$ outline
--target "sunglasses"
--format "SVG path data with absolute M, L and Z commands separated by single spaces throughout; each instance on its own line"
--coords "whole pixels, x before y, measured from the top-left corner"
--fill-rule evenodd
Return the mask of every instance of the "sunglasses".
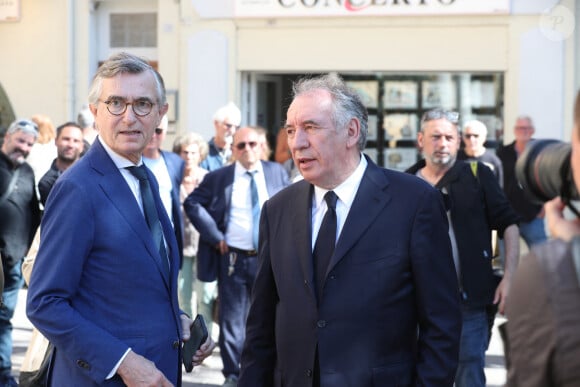
M 256 147 L 257 146 L 257 142 L 255 141 L 252 141 L 248 142 L 241 142 L 235 145 L 235 147 L 239 150 L 243 150 L 246 148 L 246 144 L 247 145 L 252 149 Z
M 479 134 L 475 134 L 468 133 L 464 134 L 464 138 L 468 139 L 473 138 L 477 139 L 478 137 L 479 139 Z
M 237 125 L 225 123 L 223 124 L 229 129 L 237 129 L 238 127 Z
M 458 124 L 459 120 L 459 114 L 458 112 L 443 110 L 445 109 L 435 109 L 427 111 L 423 115 L 421 121 L 422 123 L 433 120 L 441 119 L 445 119 L 454 124 Z
M 155 134 L 159 135 L 163 133 L 163 129 L 161 128 L 156 128 L 155 130 Z
M 32 129 L 37 132 L 39 131 L 38 126 L 33 121 L 27 120 L 21 120 L 16 123 L 16 125 L 20 130 L 24 130 L 28 129 L 28 130 Z

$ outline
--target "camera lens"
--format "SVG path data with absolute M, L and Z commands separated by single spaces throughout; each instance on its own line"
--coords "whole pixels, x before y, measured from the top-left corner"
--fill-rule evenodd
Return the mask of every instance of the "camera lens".
M 531 200 L 538 203 L 543 203 L 560 195 L 564 200 L 569 199 L 578 200 L 578 194 L 573 183 L 570 164 L 571 147 L 570 144 L 557 140 L 532 140 L 518 159 L 515 168 L 516 178 Z

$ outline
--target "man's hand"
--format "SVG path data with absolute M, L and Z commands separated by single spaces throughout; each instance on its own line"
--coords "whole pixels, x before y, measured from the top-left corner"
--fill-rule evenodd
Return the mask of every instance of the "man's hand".
M 500 314 L 504 315 L 505 305 L 506 299 L 509 292 L 510 278 L 504 276 L 496 289 L 493 304 L 498 304 L 498 310 Z
M 201 346 L 196 352 L 191 360 L 194 366 L 198 366 L 202 363 L 204 359 L 210 356 L 216 346 L 215 342 L 209 337 Z M 181 314 L 182 337 L 184 341 L 188 341 L 190 337 L 191 325 L 193 324 L 193 320 L 185 314 Z
M 226 254 L 229 250 L 229 249 L 225 240 L 222 240 L 218 242 L 215 247 L 220 253 L 222 255 Z
M 544 208 L 546 216 L 546 221 L 549 233 L 552 238 L 558 238 L 568 242 L 573 239 L 574 236 L 580 235 L 580 219 L 576 218 L 571 220 L 565 219 L 563 213 L 565 206 L 560 197 L 558 197 L 545 203 Z
M 129 387 L 173 387 L 173 385 L 156 367 L 154 363 L 140 355 L 130 350 L 119 366 L 117 372 L 121 377 L 124 383 Z

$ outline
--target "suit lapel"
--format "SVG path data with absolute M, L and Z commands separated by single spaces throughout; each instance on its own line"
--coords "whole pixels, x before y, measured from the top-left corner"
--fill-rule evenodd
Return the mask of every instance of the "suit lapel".
M 291 235 L 295 235 L 295 241 L 304 241 L 304 243 L 296 243 L 294 244 L 298 250 L 296 254 L 300 261 L 300 265 L 305 278 L 309 279 L 308 284 L 314 284 L 313 256 L 312 255 L 312 204 L 313 186 L 305 181 L 294 183 L 303 185 L 294 198 L 294 202 L 290 203 L 290 208 L 294 208 L 292 221 L 293 229 Z M 315 296 L 315 288 L 310 286 L 313 298 Z
M 235 163 L 223 168 L 229 168 L 225 174 L 223 184 L 224 190 L 225 206 L 224 223 L 226 226 L 226 229 L 229 222 L 229 217 L 231 202 L 231 198 L 233 190 L 233 186 L 235 175 Z
M 86 155 L 96 162 L 91 162 L 91 166 L 102 175 L 99 184 L 105 195 L 121 214 L 143 243 L 149 254 L 149 258 L 154 262 L 164 280 L 165 285 L 169 289 L 168 279 L 163 274 L 164 270 L 160 266 L 160 258 L 158 248 L 155 246 L 145 219 L 127 183 L 116 166 L 110 158 L 100 143 L 96 141 L 91 148 L 96 150 Z M 159 202 L 156 201 L 156 207 L 159 207 Z M 165 230 L 164 234 L 167 238 Z
M 352 205 L 340 235 L 328 268 L 327 274 L 361 238 L 368 228 L 382 212 L 382 210 L 391 199 L 389 194 L 385 192 L 388 182 L 386 182 L 382 170 L 369 160 L 368 167 L 364 174 Z

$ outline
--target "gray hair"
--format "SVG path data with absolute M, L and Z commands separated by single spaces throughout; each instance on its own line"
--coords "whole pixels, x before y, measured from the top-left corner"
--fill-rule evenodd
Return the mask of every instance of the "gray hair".
M 221 107 L 214 113 L 213 120 L 219 122 L 223 122 L 227 119 L 232 120 L 231 124 L 239 126 L 241 122 L 241 110 L 232 102 L 230 102 L 226 105 Z
M 311 78 L 302 78 L 295 82 L 292 89 L 294 98 L 306 93 L 316 90 L 325 90 L 331 94 L 333 108 L 332 119 L 336 128 L 345 128 L 352 118 L 356 118 L 360 123 L 360 134 L 357 145 L 360 151 L 364 150 L 366 144 L 368 129 L 368 113 L 357 92 L 346 84 L 339 75 L 333 73 Z
M 467 122 L 463 125 L 464 131 L 468 129 L 468 128 L 485 133 L 486 136 L 488 132 L 486 125 L 482 122 L 478 120 L 471 120 Z
M 157 91 L 157 103 L 163 107 L 166 103 L 166 92 L 163 79 L 159 73 L 150 65 L 144 59 L 129 53 L 123 52 L 111 55 L 98 69 L 93 79 L 89 93 L 88 100 L 91 105 L 96 105 L 102 90 L 102 80 L 112 78 L 122 73 L 139 74 L 148 71 L 152 72 L 156 81 Z
M 182 150 L 186 147 L 192 144 L 197 144 L 199 148 L 200 156 L 200 161 L 204 160 L 207 156 L 209 151 L 209 147 L 207 142 L 203 138 L 200 134 L 194 132 L 190 132 L 182 135 L 176 138 L 173 144 L 173 152 L 179 155 Z
M 8 128 L 5 134 L 12 134 L 16 132 L 20 131 L 26 134 L 33 135 L 36 141 L 39 134 L 38 130 L 38 126 L 32 121 L 27 119 L 19 119 L 12 122 Z

